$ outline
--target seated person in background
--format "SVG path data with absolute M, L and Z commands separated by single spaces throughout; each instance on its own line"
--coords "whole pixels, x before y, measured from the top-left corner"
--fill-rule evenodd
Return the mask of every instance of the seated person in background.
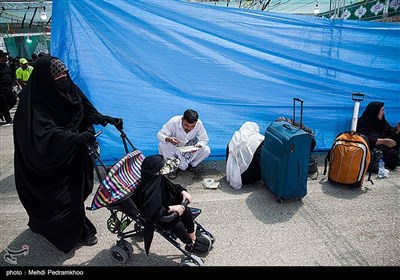
M 159 141 L 159 146 L 158 146 L 160 154 L 164 156 L 164 158 L 177 158 L 180 160 L 180 164 L 179 168 L 182 170 L 186 170 L 193 171 L 198 164 L 210 155 L 210 148 L 207 146 L 209 139 L 206 131 L 201 120 L 200 120 L 196 111 L 189 109 L 183 113 L 185 114 L 172 117 L 167 123 L 163 125 L 162 129 L 158 132 L 157 137 Z M 177 148 L 177 146 L 189 146 L 193 145 L 201 149 L 188 152 L 180 152 Z M 171 179 L 175 179 L 179 170 L 178 168 L 175 172 L 170 173 L 168 177 Z
M 12 90 L 13 80 L 12 71 L 8 63 L 8 53 L 4 52 L 0 49 L 0 113 L 1 119 L 5 121 L 5 126 L 11 126 L 13 122 L 10 111 L 15 105 L 17 101 L 17 99 Z
M 261 169 L 260 164 L 261 150 L 264 139 L 264 135 L 260 134 L 258 123 L 250 122 L 245 122 L 238 131 L 235 132 L 227 147 L 227 155 L 226 178 L 232 188 L 236 189 L 240 189 L 243 185 L 253 183 L 261 179 Z
M 185 188 L 178 184 L 174 184 L 163 175 L 169 171 L 163 172 L 167 169 L 166 161 L 162 155 L 154 155 L 145 158 L 141 167 L 141 181 L 136 191 L 133 196 L 133 200 L 140 211 L 146 220 L 151 223 L 156 223 L 166 230 L 171 230 L 180 240 L 186 244 L 185 250 L 196 253 L 206 253 L 211 242 L 200 235 L 196 236 L 194 223 L 192 213 L 188 207 L 181 205 L 182 202 L 186 200 L 191 204 L 192 198 Z M 152 240 L 154 229 L 151 224 L 146 224 L 144 233 L 146 253 L 148 253 Z M 178 213 L 180 217 L 170 222 L 161 222 L 162 217 L 170 214 L 174 212 Z
M 383 155 L 383 159 L 386 168 L 393 170 L 399 163 L 400 131 L 400 122 L 397 123 L 396 127 L 392 127 L 385 119 L 384 104 L 383 102 L 373 101 L 368 104 L 358 121 L 357 127 L 357 131 L 367 137 L 369 141 L 369 146 L 370 150 L 376 148 L 381 150 Z

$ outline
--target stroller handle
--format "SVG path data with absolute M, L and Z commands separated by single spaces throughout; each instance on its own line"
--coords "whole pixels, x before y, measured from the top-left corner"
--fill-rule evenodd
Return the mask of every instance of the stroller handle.
M 107 173 L 112 169 L 108 167 L 107 167 L 103 161 L 102 161 L 98 152 L 96 146 L 98 146 L 97 139 L 98 136 L 102 134 L 103 130 L 100 130 L 94 134 L 95 138 L 96 138 L 96 142 L 93 146 L 87 145 L 86 145 L 89 151 L 89 153 L 98 178 L 100 182 L 103 180 L 102 176 L 101 176 L 99 168 L 96 161 L 98 161 Z M 122 140 L 124 147 L 126 153 L 129 153 L 128 144 L 131 146 L 132 150 L 136 150 L 135 146 L 132 143 L 128 138 L 125 133 L 121 125 L 116 129 L 120 132 L 120 136 Z
M 179 214 L 176 212 L 174 212 L 168 215 L 163 216 L 159 221 L 161 222 L 168 223 L 173 221 L 179 217 Z M 186 208 L 189 203 L 190 202 L 186 199 L 180 204 L 182 205 Z

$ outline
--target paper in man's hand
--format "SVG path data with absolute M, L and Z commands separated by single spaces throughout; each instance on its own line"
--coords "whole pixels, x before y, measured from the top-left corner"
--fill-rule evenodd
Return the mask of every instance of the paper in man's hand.
M 183 153 L 187 152 L 191 152 L 199 150 L 200 148 L 193 145 L 190 146 L 178 147 L 177 148 L 178 150 Z

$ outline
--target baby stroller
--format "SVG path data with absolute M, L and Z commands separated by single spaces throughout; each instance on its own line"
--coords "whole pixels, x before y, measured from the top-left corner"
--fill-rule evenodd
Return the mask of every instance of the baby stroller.
M 124 263 L 132 256 L 133 250 L 133 246 L 125 239 L 137 235 L 144 235 L 145 227 L 149 223 L 140 212 L 131 197 L 139 186 L 141 175 L 141 165 L 145 157 L 140 150 L 136 149 L 127 137 L 122 128 L 119 128 L 120 134 L 125 150 L 126 155 L 122 158 L 110 168 L 106 166 L 99 155 L 97 142 L 94 146 L 88 146 L 89 152 L 99 180 L 101 182 L 94 196 L 91 206 L 86 208 L 89 210 L 95 210 L 105 207 L 110 211 L 110 216 L 107 221 L 107 227 L 110 232 L 117 235 L 118 240 L 115 245 L 111 247 L 111 255 L 113 259 L 119 263 Z M 203 266 L 204 264 L 200 257 L 185 250 L 174 233 L 168 230 L 163 229 L 159 224 L 152 224 L 152 228 L 161 235 L 185 255 L 181 266 Z M 196 235 L 200 235 L 205 238 L 209 239 L 209 251 L 216 240 L 214 234 L 204 228 L 201 224 L 194 220 L 196 227 Z M 178 218 L 178 213 L 173 213 L 162 218 L 162 222 L 169 222 Z M 201 213 L 201 209 L 190 207 L 194 219 Z M 98 162 L 103 167 L 107 175 L 103 179 L 99 169 Z M 171 171 L 178 166 L 169 160 Z M 145 247 L 147 256 L 150 245 L 146 245 L 145 239 Z M 129 153 L 128 149 L 128 142 L 132 149 Z M 101 131 L 96 134 L 96 137 L 101 134 Z

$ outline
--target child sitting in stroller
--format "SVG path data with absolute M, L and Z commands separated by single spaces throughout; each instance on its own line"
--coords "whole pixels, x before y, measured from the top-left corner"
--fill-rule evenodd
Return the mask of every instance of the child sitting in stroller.
M 145 158 L 141 167 L 141 183 L 132 197 L 133 201 L 140 211 L 147 222 L 144 226 L 144 239 L 146 252 L 148 252 L 152 241 L 154 229 L 153 224 L 157 224 L 164 229 L 172 232 L 186 245 L 184 250 L 197 254 L 206 254 L 211 246 L 211 240 L 200 234 L 196 234 L 194 220 L 192 212 L 189 208 L 182 204 L 185 200 L 188 204 L 192 202 L 192 196 L 179 184 L 175 184 L 166 178 L 166 162 L 162 155 L 153 155 Z M 177 213 L 176 218 L 171 221 L 166 221 L 164 218 L 174 212 Z

